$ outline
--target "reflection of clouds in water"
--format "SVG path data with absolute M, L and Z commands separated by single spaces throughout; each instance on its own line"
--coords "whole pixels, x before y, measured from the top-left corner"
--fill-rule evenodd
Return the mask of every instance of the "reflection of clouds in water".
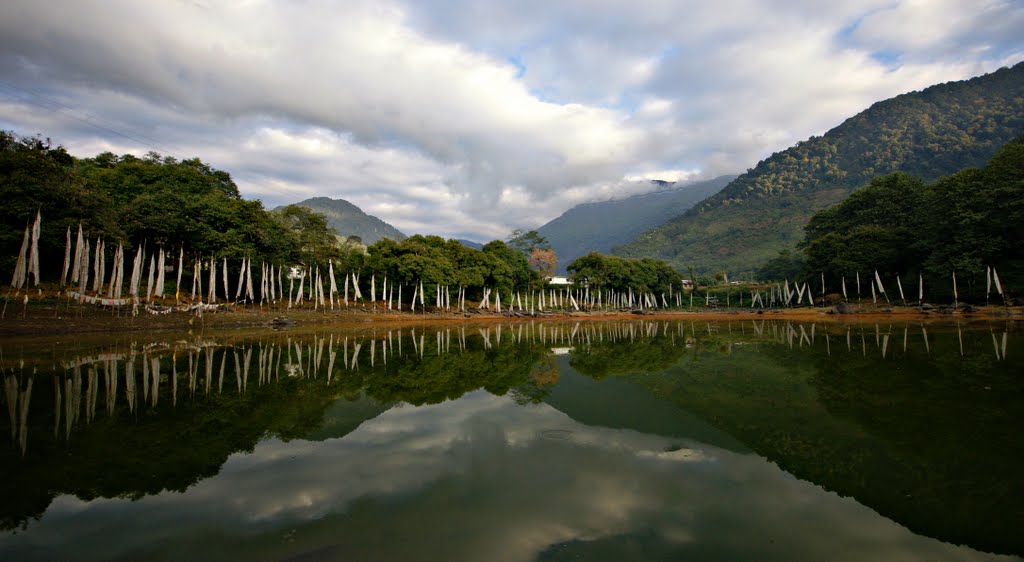
M 915 535 L 849 499 L 843 499 L 790 476 L 760 458 L 702 446 L 694 448 L 667 437 L 581 425 L 548 405 L 523 407 L 480 390 L 455 401 L 432 406 L 393 408 L 343 438 L 321 442 L 266 440 L 252 454 L 233 454 L 217 477 L 202 481 L 183 494 L 164 493 L 134 502 L 106 499 L 88 503 L 66 496 L 57 499 L 45 517 L 25 534 L 0 538 L 0 555 L 10 546 L 46 545 L 45 557 L 67 558 L 86 551 L 90 557 L 205 557 L 286 557 L 307 552 L 319 557 L 397 559 L 423 558 L 482 560 L 530 560 L 552 545 L 574 540 L 594 540 L 637 533 L 654 533 L 668 544 L 711 543 L 747 557 L 764 553 L 813 559 L 870 558 L 971 558 L 972 552 Z M 130 528 L 123 551 L 104 543 L 104 529 Z M 553 431 L 569 438 L 554 441 L 543 436 Z

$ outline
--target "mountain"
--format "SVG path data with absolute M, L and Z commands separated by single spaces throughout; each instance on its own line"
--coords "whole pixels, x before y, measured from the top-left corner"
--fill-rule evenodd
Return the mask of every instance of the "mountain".
M 546 238 L 559 257 L 559 271 L 564 272 L 567 265 L 576 258 L 592 251 L 606 253 L 614 246 L 625 243 L 644 231 L 654 228 L 683 213 L 695 204 L 725 187 L 735 176 L 722 176 L 711 180 L 685 183 L 655 182 L 661 189 L 655 192 L 623 199 L 583 204 L 573 207 L 557 218 L 537 229 L 538 234 Z
M 404 234 L 389 224 L 374 216 L 366 214 L 358 207 L 343 199 L 332 199 L 325 197 L 315 197 L 295 204 L 326 215 L 328 225 L 334 228 L 342 238 L 353 236 L 357 236 L 361 238 L 363 244 L 369 245 L 383 238 L 400 241 L 406 238 Z
M 963 81 L 946 83 L 881 101 L 822 135 L 803 141 L 758 163 L 723 189 L 676 218 L 613 250 L 618 256 L 663 258 L 679 270 L 690 264 L 702 272 L 726 271 L 736 277 L 747 275 L 781 250 L 791 248 L 803 237 L 803 228 L 812 214 L 837 203 L 858 188 L 867 184 L 872 178 L 901 170 L 927 182 L 969 167 L 983 166 L 1004 145 L 1024 130 L 1024 62 L 993 73 Z
M 465 246 L 471 248 L 478 250 L 482 250 L 484 244 L 465 239 L 456 239 L 454 240 Z

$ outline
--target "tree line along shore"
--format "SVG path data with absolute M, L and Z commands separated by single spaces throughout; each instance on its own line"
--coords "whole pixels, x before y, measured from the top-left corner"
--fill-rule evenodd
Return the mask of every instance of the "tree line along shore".
M 764 309 L 858 304 L 877 306 L 1014 304 L 1021 260 L 1013 236 L 1024 224 L 1022 189 L 1024 142 L 1020 138 L 1004 147 L 985 168 L 968 170 L 928 186 L 902 173 L 878 178 L 841 204 L 813 217 L 797 255 L 784 253 L 761 269 L 764 277 L 778 282 L 730 281 L 727 273 L 700 274 L 691 267 L 685 275 L 656 259 L 630 259 L 591 253 L 568 264 L 569 283 L 551 284 L 555 258 L 536 232 L 518 232 L 507 241 L 494 240 L 479 250 L 435 236 L 413 236 L 399 242 L 383 239 L 367 247 L 337 237 L 322 216 L 296 205 L 268 212 L 259 201 L 244 201 L 229 175 L 195 159 L 179 161 L 152 153 L 143 158 L 105 153 L 89 159 L 76 159 L 48 141 L 2 132 L 0 136 L 0 183 L 6 202 L 0 261 L 14 272 L 2 314 L 18 299 L 23 309 L 46 288 L 49 294 L 106 307 L 130 307 L 132 314 L 163 314 L 178 310 L 200 313 L 229 304 L 283 309 L 304 308 L 330 310 L 352 308 L 398 312 L 435 311 L 533 315 L 558 312 L 687 311 L 727 308 Z M 936 216 L 956 227 L 943 229 Z

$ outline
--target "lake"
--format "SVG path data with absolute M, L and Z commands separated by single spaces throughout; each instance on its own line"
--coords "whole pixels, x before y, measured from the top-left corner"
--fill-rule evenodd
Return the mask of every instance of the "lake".
M 0 560 L 150 559 L 427 560 L 1014 560 L 1024 553 L 1024 439 L 1024 356 L 1019 325 L 1011 322 L 934 323 L 804 323 L 779 320 L 699 321 L 638 318 L 632 321 L 520 322 L 390 328 L 384 325 L 172 336 L 129 334 L 102 338 L 8 339 L 0 344 L 4 404 L 0 517 Z

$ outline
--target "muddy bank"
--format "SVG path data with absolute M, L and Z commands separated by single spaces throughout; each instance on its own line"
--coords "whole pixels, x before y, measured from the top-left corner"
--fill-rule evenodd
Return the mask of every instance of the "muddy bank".
M 764 310 L 747 308 L 678 310 L 550 311 L 533 315 L 524 312 L 502 313 L 472 309 L 465 313 L 427 310 L 414 312 L 389 310 L 384 306 L 337 307 L 333 309 L 289 308 L 285 305 L 261 306 L 223 306 L 215 310 L 174 311 L 156 315 L 140 308 L 134 316 L 130 307 L 111 308 L 79 303 L 65 298 L 54 296 L 31 299 L 26 305 L 23 298 L 5 298 L 3 316 L 0 320 L 0 337 L 131 332 L 193 332 L 259 328 L 290 328 L 303 326 L 380 324 L 389 326 L 450 323 L 535 320 L 612 320 L 648 318 L 708 320 L 759 319 L 783 319 L 797 321 L 836 322 L 876 322 L 886 319 L 921 322 L 1024 320 L 1024 311 L 1019 307 L 994 306 L 961 308 L 941 307 L 924 310 L 917 307 L 877 307 L 869 305 L 852 305 L 838 308 L 797 308 Z

